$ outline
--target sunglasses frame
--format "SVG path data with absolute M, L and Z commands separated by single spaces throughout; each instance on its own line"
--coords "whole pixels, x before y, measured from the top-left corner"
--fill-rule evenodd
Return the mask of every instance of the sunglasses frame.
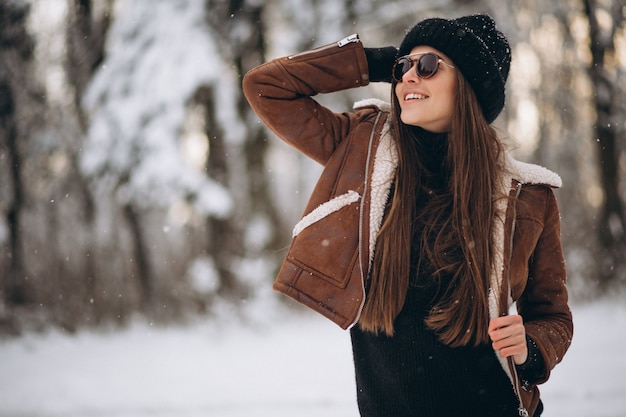
M 425 52 L 423 53 L 419 53 L 407 55 L 397 58 L 392 68 L 392 77 L 395 81 L 402 82 L 403 76 L 407 74 L 411 69 L 415 68 L 415 72 L 418 78 L 425 79 L 432 78 L 439 70 L 439 64 L 442 63 L 446 65 L 451 68 L 456 68 L 452 65 L 443 60 L 440 56 L 433 52 Z M 431 74 L 425 76 L 420 74 L 418 68 L 420 60 L 427 55 L 436 57 L 435 67 Z M 403 60 L 408 60 L 411 65 L 408 70 L 403 73 L 399 80 L 395 75 L 397 64 Z M 416 59 L 413 59 L 414 56 L 420 56 Z

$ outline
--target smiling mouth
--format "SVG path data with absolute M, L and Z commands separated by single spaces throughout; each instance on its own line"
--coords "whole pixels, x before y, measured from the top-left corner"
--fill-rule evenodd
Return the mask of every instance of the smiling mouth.
M 427 99 L 429 96 L 421 94 L 415 93 L 409 93 L 404 97 L 404 101 L 420 100 Z

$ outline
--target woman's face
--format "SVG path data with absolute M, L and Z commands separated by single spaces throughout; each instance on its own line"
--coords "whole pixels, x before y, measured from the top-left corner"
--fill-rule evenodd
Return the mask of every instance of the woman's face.
M 438 133 L 449 132 L 453 113 L 456 106 L 457 78 L 455 73 L 456 69 L 440 62 L 438 70 L 431 78 L 419 78 L 415 69 L 415 65 L 402 77 L 402 81 L 396 84 L 395 91 L 401 110 L 401 119 L 404 124 L 420 127 L 428 131 Z M 442 60 L 449 64 L 455 65 L 448 57 L 434 48 L 427 46 L 418 46 L 412 49 L 410 55 L 417 55 L 413 58 L 418 59 L 420 54 L 432 52 L 440 56 Z

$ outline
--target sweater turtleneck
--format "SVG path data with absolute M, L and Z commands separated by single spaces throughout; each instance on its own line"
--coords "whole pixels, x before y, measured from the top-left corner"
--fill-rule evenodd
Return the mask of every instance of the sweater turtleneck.
M 417 145 L 420 161 L 428 174 L 435 176 L 443 174 L 445 169 L 448 146 L 448 133 L 437 133 L 431 132 L 419 127 L 412 127 L 411 130 Z
M 412 126 L 409 128 L 416 141 L 417 141 L 422 145 L 424 150 L 436 150 L 443 151 L 447 149 L 448 132 L 432 132 L 417 126 Z
M 416 169 L 419 169 L 420 189 L 416 190 L 418 207 L 428 201 L 429 195 L 435 193 L 439 194 L 443 193 L 447 190 L 450 168 L 447 162 L 448 142 L 448 133 L 434 133 L 418 127 L 412 127 L 411 132 L 416 145 L 416 151 L 419 159 Z
M 432 271 L 427 258 L 424 254 L 421 245 L 425 219 L 419 214 L 425 211 L 434 198 L 438 198 L 441 205 L 441 199 L 447 199 L 449 195 L 449 167 L 447 163 L 448 133 L 434 133 L 418 127 L 413 127 L 410 132 L 413 134 L 421 167 L 420 176 L 420 184 L 416 192 L 416 209 L 417 217 L 413 224 L 413 233 L 411 261 L 411 276 L 409 280 L 412 286 L 419 286 L 430 291 L 423 291 L 425 297 L 430 297 L 432 302 L 437 296 L 436 290 L 433 294 L 434 287 L 438 285 L 433 278 Z M 430 241 L 434 240 L 434 235 L 432 231 L 429 237 Z M 424 307 L 432 308 L 432 305 L 425 305 Z

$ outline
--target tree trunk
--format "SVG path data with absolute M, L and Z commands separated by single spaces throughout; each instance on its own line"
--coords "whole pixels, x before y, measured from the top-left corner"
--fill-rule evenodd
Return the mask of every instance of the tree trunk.
M 241 144 L 229 143 L 225 138 L 227 129 L 234 128 L 221 125 L 215 112 L 220 103 L 219 98 L 208 88 L 200 95 L 206 114 L 206 132 L 210 146 L 206 169 L 210 176 L 231 190 L 235 203 L 235 210 L 232 216 L 226 219 L 210 219 L 208 228 L 212 243 L 209 250 L 213 255 L 222 279 L 222 289 L 227 292 L 237 292 L 243 295 L 247 292 L 244 282 L 237 282 L 233 267 L 241 255 L 250 258 L 269 256 L 276 260 L 275 248 L 280 240 L 280 232 L 285 230 L 271 195 L 265 159 L 268 147 L 267 134 L 263 127 L 253 122 L 256 118 L 239 88 L 235 105 L 240 119 L 246 125 L 246 136 Z M 221 52 L 225 60 L 233 63 L 240 79 L 249 69 L 264 62 L 265 48 L 265 30 L 262 17 L 264 7 L 262 3 L 252 4 L 239 0 L 224 1 L 208 1 L 207 6 L 207 17 L 211 28 L 224 47 Z M 263 248 L 247 248 L 244 237 L 253 220 L 263 218 L 270 226 L 271 234 Z M 250 28 L 245 37 L 239 37 L 241 24 Z
M 21 218 L 21 208 L 23 204 L 21 172 L 19 168 L 21 164 L 21 157 L 17 145 L 17 133 L 14 121 L 14 100 L 11 86 L 8 80 L 3 77 L 0 81 L 0 128 L 1 142 L 3 149 L 3 159 L 8 169 L 8 182 L 12 194 L 7 201 L 6 214 L 6 222 L 8 229 L 7 241 L 3 246 L 4 260 L 7 264 L 4 269 L 5 283 L 4 293 L 7 305 L 22 305 L 26 303 L 27 298 L 24 280 L 23 257 L 20 240 Z
M 111 22 L 113 6 L 113 0 L 106 0 L 100 4 L 105 10 L 98 14 L 94 14 L 94 6 L 92 0 L 70 0 L 70 9 L 68 13 L 67 34 L 67 55 L 65 66 L 67 77 L 73 88 L 74 105 L 77 110 L 81 125 L 85 130 L 87 123 L 81 105 L 82 96 L 93 74 L 104 58 L 104 42 Z
M 589 73 L 594 89 L 594 104 L 596 112 L 596 121 L 594 129 L 596 133 L 594 139 L 597 145 L 600 180 L 604 198 L 597 224 L 597 230 L 603 258 L 599 272 L 600 285 L 605 288 L 609 287 L 619 276 L 626 266 L 626 218 L 624 212 L 623 196 L 620 192 L 619 181 L 619 164 L 620 150 L 618 145 L 621 134 L 623 142 L 624 129 L 618 121 L 623 118 L 619 117 L 617 105 L 620 90 L 615 70 L 609 62 L 609 56 L 615 54 L 615 36 L 624 21 L 622 13 L 623 1 L 612 2 L 613 9 L 604 11 L 610 14 L 612 23 L 608 31 L 603 31 L 598 20 L 598 13 L 602 11 L 601 5 L 595 0 L 585 0 L 584 4 L 589 23 L 590 50 L 592 59 Z
M 28 91 L 33 92 L 28 82 L 33 58 L 33 40 L 26 28 L 29 6 L 3 1 L 0 5 L 0 186 L 0 214 L 3 218 L 0 227 L 5 230 L 4 237 L 0 239 L 0 273 L 2 277 L 0 291 L 3 299 L 0 305 L 0 326 L 2 321 L 8 321 L 8 317 L 3 317 L 3 310 L 10 310 L 15 306 L 25 306 L 32 300 L 26 276 L 22 236 L 23 216 L 24 198 L 22 164 L 25 156 L 20 143 L 25 132 L 21 131 L 20 114 Z M 5 325 L 12 326 L 9 322 Z

